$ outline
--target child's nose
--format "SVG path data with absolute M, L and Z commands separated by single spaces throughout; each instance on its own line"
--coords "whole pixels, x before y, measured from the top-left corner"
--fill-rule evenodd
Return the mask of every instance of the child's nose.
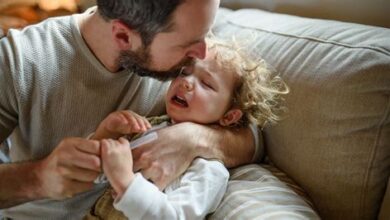
M 189 91 L 191 91 L 193 89 L 193 85 L 192 84 L 189 80 L 185 79 L 184 78 L 181 84 L 181 87 L 186 90 Z

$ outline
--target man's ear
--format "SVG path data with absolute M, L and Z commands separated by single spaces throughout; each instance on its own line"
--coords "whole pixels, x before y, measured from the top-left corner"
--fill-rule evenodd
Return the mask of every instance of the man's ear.
M 219 121 L 220 125 L 224 126 L 228 126 L 232 125 L 240 120 L 243 115 L 242 111 L 238 109 L 232 109 L 225 113 L 224 115 Z
M 141 39 L 139 33 L 129 27 L 121 21 L 117 19 L 112 21 L 112 32 L 115 43 L 117 46 L 119 50 L 130 50 L 133 48 L 138 48 L 138 44 L 141 44 Z

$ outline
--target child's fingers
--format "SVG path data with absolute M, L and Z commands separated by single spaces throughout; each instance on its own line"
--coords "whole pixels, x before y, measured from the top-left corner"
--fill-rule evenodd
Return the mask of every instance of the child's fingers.
M 145 117 L 138 115 L 136 115 L 138 122 L 142 130 L 142 132 L 143 132 L 147 131 L 150 127 L 151 129 L 151 126 L 149 122 Z
M 149 121 L 144 117 L 142 117 L 144 124 L 147 130 L 151 128 L 152 127 Z
M 134 115 L 129 112 L 126 112 L 128 113 L 124 115 L 126 116 L 128 123 L 128 128 L 131 130 L 128 132 L 138 132 L 140 129 L 140 127 L 136 118 L 135 115 Z
M 124 137 L 120 137 L 118 140 L 120 144 L 125 146 L 127 147 L 131 146 L 130 145 L 129 141 L 125 138 Z M 130 151 L 130 156 L 131 154 L 131 149 Z
M 121 143 L 119 144 L 128 145 L 129 143 L 129 142 L 126 138 L 122 137 L 121 137 L 117 140 Z
M 135 113 L 131 111 L 126 111 L 124 112 L 123 112 L 130 126 L 131 132 L 144 132 L 148 130 L 151 126 L 147 119 L 146 118 Z
M 121 128 L 127 125 L 128 123 L 128 121 L 125 115 L 119 114 L 114 115 L 110 116 L 108 120 L 107 121 L 107 127 L 110 131 L 114 131 L 115 132 L 118 127 Z
M 140 116 L 138 117 L 137 118 L 137 119 L 141 129 L 141 132 L 145 132 L 146 131 L 150 128 L 149 125 L 150 125 L 149 123 L 144 117 Z

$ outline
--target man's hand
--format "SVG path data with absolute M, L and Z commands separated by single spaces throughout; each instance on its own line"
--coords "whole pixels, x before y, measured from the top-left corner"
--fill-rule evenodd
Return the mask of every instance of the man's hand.
M 134 178 L 132 153 L 131 152 L 130 145 L 127 139 L 123 138 L 119 138 L 119 140 L 105 139 L 101 141 L 101 148 L 102 153 L 101 156 L 103 163 L 103 169 L 106 176 L 108 180 L 118 196 L 122 196 Z
M 158 139 L 148 144 L 146 144 L 133 150 L 134 168 L 135 171 L 140 171 L 146 179 L 153 181 L 156 186 L 161 190 L 163 189 L 171 182 L 183 173 L 188 167 L 197 154 L 195 151 L 197 150 L 198 141 L 197 137 L 202 135 L 199 131 L 199 125 L 192 123 L 180 123 L 157 131 Z
M 129 134 L 140 133 L 144 132 L 152 127 L 146 118 L 135 113 L 129 110 L 124 110 L 122 111 L 117 111 L 110 114 L 100 123 L 94 135 L 91 139 L 99 140 L 108 138 L 112 139 L 116 139 L 124 135 Z
M 253 135 L 249 128 L 230 129 L 217 126 L 208 126 L 189 122 L 174 125 L 157 131 L 158 139 L 150 143 L 139 147 L 133 150 L 134 170 L 142 173 L 144 177 L 153 181 L 159 189 L 164 189 L 167 185 L 183 173 L 188 167 L 196 156 L 208 159 L 217 159 L 224 163 L 226 167 L 235 167 L 244 164 L 250 163 L 255 151 Z
M 100 151 L 99 141 L 80 139 L 82 138 L 68 138 L 61 141 L 60 143 L 49 156 L 39 162 L 37 173 L 40 184 L 40 193 L 45 197 L 56 199 L 62 199 L 71 197 L 79 193 L 89 190 L 93 187 L 93 182 L 99 174 L 101 170 Z

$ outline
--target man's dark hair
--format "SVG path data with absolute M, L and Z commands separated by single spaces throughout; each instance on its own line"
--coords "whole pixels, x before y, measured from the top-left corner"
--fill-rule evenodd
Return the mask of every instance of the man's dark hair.
M 107 20 L 118 19 L 141 35 L 142 41 L 145 47 L 151 43 L 155 35 L 160 32 L 167 32 L 171 30 L 174 24 L 172 23 L 173 13 L 179 5 L 183 3 L 186 0 L 97 0 L 98 11 L 103 18 Z

